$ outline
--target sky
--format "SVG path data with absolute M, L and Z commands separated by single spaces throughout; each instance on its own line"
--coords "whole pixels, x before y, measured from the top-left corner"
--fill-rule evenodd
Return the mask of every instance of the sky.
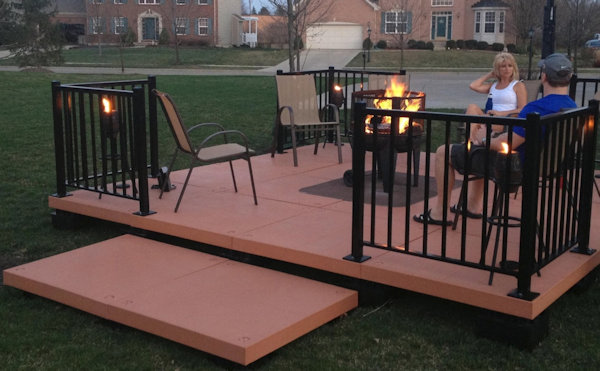
M 245 5 L 248 6 L 250 1 L 252 2 L 252 6 L 256 9 L 257 13 L 263 6 L 266 6 L 268 8 L 270 8 L 270 4 L 269 4 L 268 0 L 242 0 Z

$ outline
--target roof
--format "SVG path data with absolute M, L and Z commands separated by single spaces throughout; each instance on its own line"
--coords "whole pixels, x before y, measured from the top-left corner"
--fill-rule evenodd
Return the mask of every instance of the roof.
M 481 0 L 473 5 L 472 8 L 481 8 L 485 7 L 502 8 L 508 8 L 509 6 L 508 4 L 500 0 Z

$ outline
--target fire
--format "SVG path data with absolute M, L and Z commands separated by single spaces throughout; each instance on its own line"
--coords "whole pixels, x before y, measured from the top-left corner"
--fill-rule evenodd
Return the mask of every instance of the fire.
M 102 103 L 104 110 L 105 113 L 110 113 L 111 111 L 111 104 L 110 100 L 106 98 L 102 98 Z
M 503 142 L 501 143 L 502 149 L 501 153 L 503 153 L 508 154 L 509 152 L 509 148 L 508 144 L 509 143 Z
M 418 111 L 421 107 L 421 97 L 425 94 L 421 92 L 416 93 L 407 91 L 405 84 L 393 78 L 385 89 L 384 97 L 388 98 L 395 97 L 410 97 L 412 96 L 416 99 L 403 99 L 401 103 L 400 109 L 407 111 Z M 373 99 L 374 106 L 379 109 L 392 109 L 393 99 Z M 405 117 L 399 118 L 399 125 L 397 133 L 400 134 L 406 131 L 409 125 L 409 118 Z M 380 125 L 391 125 L 391 116 L 384 116 Z M 368 116 L 365 123 L 370 123 L 372 116 Z M 368 132 L 372 132 L 372 129 L 367 126 L 364 128 Z

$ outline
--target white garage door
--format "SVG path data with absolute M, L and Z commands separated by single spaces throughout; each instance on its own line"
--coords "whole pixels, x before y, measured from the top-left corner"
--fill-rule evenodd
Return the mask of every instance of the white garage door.
M 307 49 L 362 49 L 362 36 L 363 30 L 361 25 L 350 23 L 323 23 L 310 26 L 307 30 L 307 40 L 306 44 Z

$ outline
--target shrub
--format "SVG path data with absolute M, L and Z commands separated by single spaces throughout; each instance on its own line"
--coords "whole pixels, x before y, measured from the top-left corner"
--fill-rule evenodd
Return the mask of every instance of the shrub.
M 507 51 L 510 53 L 514 54 L 518 53 L 518 52 L 517 48 L 515 44 L 509 43 L 511 44 L 507 44 Z
M 121 42 L 123 46 L 133 46 L 135 41 L 137 40 L 137 36 L 135 33 L 131 28 L 127 28 L 127 31 L 123 33 L 119 36 L 121 37 Z
M 457 45 L 456 41 L 454 40 L 447 40 L 446 43 L 446 48 L 449 49 L 456 49 Z
M 499 52 L 503 51 L 504 49 L 504 44 L 502 43 L 493 43 L 492 46 L 492 50 Z
M 165 29 L 164 27 L 159 36 L 159 45 L 168 45 L 170 41 L 170 37 L 169 33 L 166 28 Z
M 486 50 L 489 46 L 489 44 L 487 42 L 483 41 L 478 41 L 476 47 L 479 50 Z
M 381 49 L 386 49 L 387 47 L 387 42 L 384 40 L 379 40 L 376 45 L 376 48 Z
M 408 40 L 407 45 L 409 49 L 415 49 L 416 47 L 417 41 L 413 39 L 409 39 L 411 40 Z
M 463 40 L 457 40 L 456 43 L 456 47 L 459 49 L 464 49 L 465 47 L 465 41 Z
M 425 44 L 425 49 L 430 50 L 434 50 L 434 46 L 433 42 L 430 41 Z
M 477 45 L 477 41 L 472 39 L 465 41 L 465 48 L 468 49 L 475 49 Z
M 426 42 L 421 40 L 420 40 L 416 42 L 416 49 L 426 49 L 427 47 Z

